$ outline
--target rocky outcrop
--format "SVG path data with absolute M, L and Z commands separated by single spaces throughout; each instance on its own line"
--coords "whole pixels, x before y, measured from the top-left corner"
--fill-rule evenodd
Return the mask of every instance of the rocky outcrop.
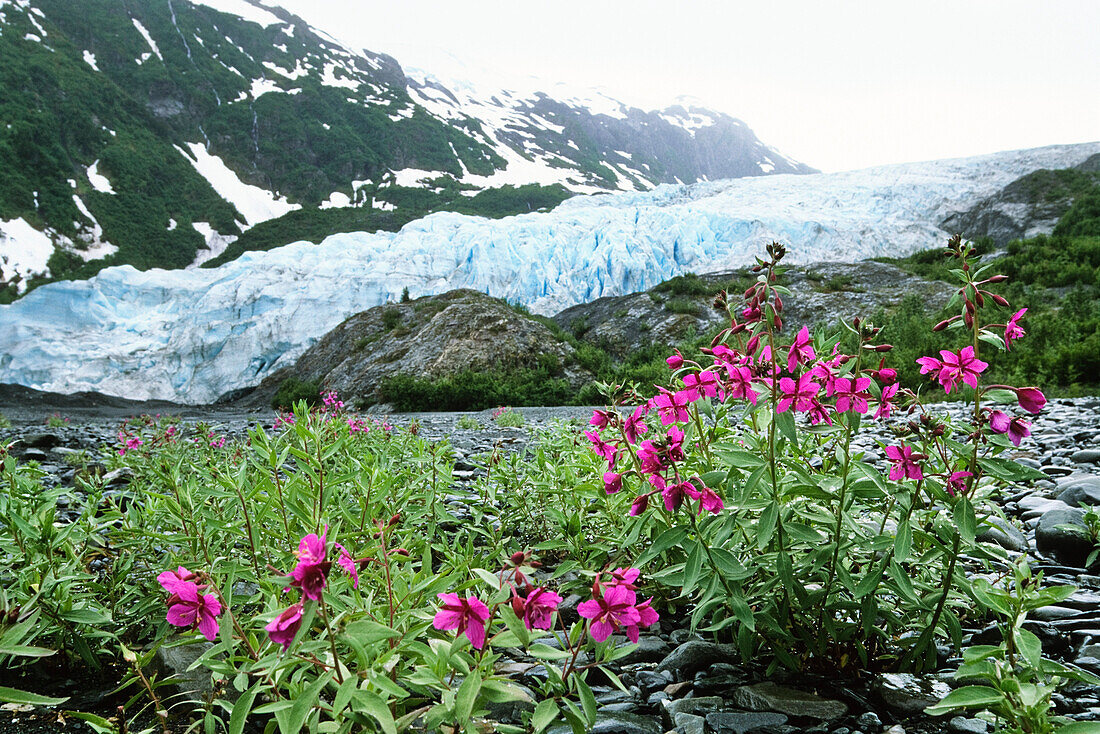
M 601 346 L 619 358 L 652 345 L 671 347 L 694 334 L 702 334 L 729 320 L 725 314 L 713 308 L 714 295 L 721 289 L 728 289 L 733 300 L 756 278 L 748 269 L 673 278 L 645 292 L 599 299 L 564 310 L 553 318 L 559 325 L 581 339 Z M 911 275 L 892 265 L 870 261 L 852 264 L 820 263 L 793 268 L 784 275 L 785 284 L 792 292 L 785 300 L 784 321 L 788 329 L 869 316 L 880 307 L 888 310 L 899 305 L 908 294 L 918 295 L 930 311 L 942 308 L 953 291 L 949 285 Z
M 1061 217 L 1067 212 L 1080 192 L 1100 183 L 1100 154 L 1096 154 L 1073 168 L 1060 170 L 1040 170 L 1030 173 L 1011 183 L 999 192 L 967 210 L 947 217 L 942 224 L 943 229 L 971 238 L 990 236 L 999 247 L 1011 241 L 1050 233 Z
M 293 366 L 276 372 L 253 391 L 236 402 L 243 405 L 265 405 L 286 377 L 320 382 L 324 389 L 337 390 L 342 397 L 361 403 L 377 402 L 381 384 L 392 375 L 409 374 L 427 378 L 440 378 L 467 370 L 486 371 L 545 367 L 579 387 L 593 376 L 575 365 L 573 346 L 555 336 L 546 325 L 500 300 L 467 288 L 411 301 L 375 307 L 349 317 L 305 352 Z

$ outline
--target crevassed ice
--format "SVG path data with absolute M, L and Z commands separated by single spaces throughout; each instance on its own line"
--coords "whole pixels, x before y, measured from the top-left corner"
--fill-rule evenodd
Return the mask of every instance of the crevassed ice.
M 211 401 L 228 390 L 250 385 L 297 358 L 309 345 L 352 313 L 398 298 L 406 286 L 414 297 L 461 287 L 473 288 L 547 313 L 598 297 L 639 291 L 684 271 L 706 272 L 748 264 L 773 239 L 788 243 L 792 261 L 855 260 L 937 246 L 948 234 L 936 226 L 949 214 L 969 207 L 1030 170 L 1071 166 L 1100 151 L 1100 143 L 1009 152 L 974 158 L 890 166 L 844 173 L 763 177 L 658 187 L 648 192 L 572 197 L 550 213 L 535 213 L 495 220 L 441 212 L 410 223 L 398 233 L 350 233 L 331 236 L 319 245 L 297 243 L 267 252 L 253 252 L 214 270 L 140 272 L 130 267 L 108 268 L 89 281 L 48 284 L 0 310 L 0 380 L 61 392 L 92 390 L 135 398 L 163 398 L 192 403 Z

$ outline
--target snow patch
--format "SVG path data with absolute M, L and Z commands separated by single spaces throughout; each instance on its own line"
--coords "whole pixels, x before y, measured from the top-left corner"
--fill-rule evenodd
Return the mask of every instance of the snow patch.
M 297 59 L 294 69 L 288 70 L 282 68 L 272 62 L 268 61 L 263 62 L 264 67 L 290 80 L 294 80 L 308 75 L 310 70 L 309 67 L 305 66 L 302 59 Z
M 237 240 L 236 235 L 223 235 L 218 232 L 207 222 L 193 222 L 192 227 L 204 237 L 207 249 L 198 251 L 194 260 L 186 269 L 191 270 L 199 267 L 204 263 L 217 257 L 223 253 L 229 245 Z
M 262 95 L 269 92 L 281 92 L 283 91 L 275 81 L 264 78 L 252 80 L 250 92 L 252 97 L 256 99 Z
M 163 63 L 164 59 L 155 41 L 144 26 L 135 18 L 132 21 L 135 27 L 145 40 L 154 55 L 155 54 Z M 143 55 L 143 59 L 142 63 L 150 57 Z
M 291 204 L 285 199 L 265 189 L 244 183 L 220 158 L 208 152 L 201 143 L 186 143 L 190 154 L 177 146 L 175 147 L 211 185 L 218 194 L 235 207 L 245 219 L 246 224 L 250 227 L 261 222 L 281 216 L 291 211 L 301 208 L 299 204 Z
M 96 58 L 94 54 L 88 50 L 83 50 L 83 59 L 92 69 L 96 71 L 100 71 L 99 67 L 98 69 Z
M 335 191 L 330 195 L 328 199 L 320 204 L 320 209 L 336 208 L 347 207 L 351 205 L 351 200 L 349 196 L 343 192 Z
M 17 286 L 18 293 L 26 292 L 26 279 L 36 276 L 49 276 L 48 260 L 54 251 L 54 243 L 47 234 L 34 228 L 21 217 L 8 221 L 0 220 L 0 280 L 9 281 L 17 276 L 21 279 Z
M 86 262 L 97 259 L 101 259 L 118 251 L 118 247 L 109 242 L 103 240 L 103 229 L 79 196 L 73 194 L 74 203 L 83 215 L 92 222 L 92 228 L 90 232 L 85 229 L 78 235 L 84 246 L 67 248 Z
M 332 62 L 325 64 L 322 74 L 321 83 L 326 86 L 347 88 L 348 89 L 357 89 L 361 83 L 348 76 L 339 79 L 334 72 L 338 67 L 347 74 L 347 71 L 344 67 Z
M 427 184 L 421 183 L 421 179 L 434 179 L 446 174 L 440 171 L 433 171 L 411 168 L 407 168 L 393 172 L 395 186 L 412 187 L 424 186 Z
M 94 190 L 101 193 L 112 194 L 116 194 L 108 178 L 98 172 L 98 166 L 99 160 L 97 159 L 92 165 L 87 168 L 86 173 L 88 179 Z

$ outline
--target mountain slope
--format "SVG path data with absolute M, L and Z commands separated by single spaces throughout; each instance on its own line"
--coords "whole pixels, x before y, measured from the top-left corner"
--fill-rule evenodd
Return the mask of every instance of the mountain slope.
M 249 253 L 221 267 L 201 270 L 139 272 L 130 267 L 109 268 L 90 281 L 47 284 L 12 305 L 0 306 L 0 380 L 61 392 L 89 389 L 130 397 L 159 397 L 185 402 L 208 402 L 233 389 L 255 384 L 277 369 L 291 364 L 310 344 L 350 315 L 399 298 L 404 286 L 416 297 L 466 287 L 549 313 L 599 297 L 639 291 L 687 270 L 702 273 L 746 265 L 773 238 L 789 245 L 791 262 L 852 261 L 878 256 L 898 256 L 939 244 L 949 235 L 937 225 L 954 212 L 964 211 L 1031 170 L 1072 166 L 1100 151 L 1100 143 L 1004 153 L 974 158 L 890 166 L 849 173 L 762 177 L 657 188 L 652 192 L 574 197 L 548 213 L 534 213 L 494 220 L 442 212 L 411 223 L 396 233 L 354 233 L 331 236 L 317 246 L 302 242 L 262 253 Z
M 0 280 L 20 281 L 0 296 L 9 299 L 47 278 L 88 277 L 107 265 L 179 268 L 216 258 L 254 225 L 305 210 L 267 236 L 242 239 L 235 251 L 285 244 L 332 225 L 329 207 L 394 212 L 393 221 L 406 222 L 433 211 L 459 209 L 460 198 L 507 185 L 540 184 L 543 188 L 504 213 L 527 211 L 531 201 L 559 202 L 571 193 L 650 188 L 659 183 L 732 176 L 811 171 L 761 144 L 742 122 L 698 108 L 649 113 L 602 101 L 599 110 L 537 94 L 453 92 L 435 81 L 409 79 L 394 58 L 341 45 L 278 7 L 245 0 L 0 0 L 0 162 L 6 175 L 0 183 Z

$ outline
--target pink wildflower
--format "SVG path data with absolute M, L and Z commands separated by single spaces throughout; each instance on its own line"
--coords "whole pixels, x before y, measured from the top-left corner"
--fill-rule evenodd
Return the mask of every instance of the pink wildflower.
M 629 516 L 636 516 L 640 515 L 646 511 L 648 507 L 648 503 L 650 495 L 649 493 L 637 496 L 633 502 L 629 511 Z
M 201 595 L 199 585 L 190 581 L 180 581 L 174 585 L 174 590 L 168 600 L 167 621 L 174 626 L 198 629 L 208 641 L 213 641 L 219 630 L 217 618 L 222 611 L 221 603 L 214 594 Z
M 1013 445 L 1018 447 L 1023 439 L 1030 435 L 1030 427 L 1028 423 L 1020 418 L 1011 418 L 1006 414 L 1001 411 L 993 411 L 990 416 L 990 429 L 996 433 L 1006 434 Z
M 624 630 L 628 638 L 631 642 L 636 643 L 639 641 L 639 628 L 648 628 L 659 621 L 659 615 L 651 606 L 652 598 L 634 606 L 639 615 L 639 623 L 624 626 Z
M 966 478 L 973 476 L 971 472 L 967 471 L 956 471 L 950 475 L 946 483 L 946 489 L 951 496 L 955 496 L 965 493 L 966 487 Z
M 870 378 L 837 378 L 834 383 L 834 394 L 836 398 L 836 411 L 842 413 L 852 410 L 858 413 L 865 414 L 868 410 L 868 403 L 869 393 L 865 392 L 871 382 Z
M 290 585 L 300 589 L 305 597 L 315 601 L 320 600 L 322 591 L 326 585 L 326 580 L 331 564 L 326 560 L 327 556 L 326 542 L 327 526 L 326 530 L 320 537 L 312 533 L 305 536 L 301 539 L 297 553 L 299 560 L 297 564 L 290 574 L 292 580 Z
M 692 401 L 690 391 L 681 391 L 673 393 L 663 389 L 653 400 L 660 416 L 662 425 L 669 425 L 676 422 L 686 422 L 690 420 L 690 414 L 686 408 Z
M 636 443 L 640 435 L 648 431 L 648 427 L 644 421 L 644 412 L 641 405 L 625 420 L 623 427 L 623 432 L 628 442 L 632 444 Z
M 670 356 L 665 360 L 670 369 L 677 369 L 683 366 L 684 360 L 678 349 L 676 353 Z
M 756 393 L 752 386 L 752 374 L 749 368 L 742 366 L 727 365 L 726 370 L 729 379 L 727 385 L 730 397 L 748 399 L 751 404 L 756 405 L 757 399 Z
M 603 476 L 605 491 L 607 495 L 618 493 L 622 488 L 622 474 L 613 472 L 605 472 Z
M 1036 387 L 1016 388 L 1016 393 L 1019 405 L 1022 409 L 1030 413 L 1035 414 L 1039 413 L 1044 407 L 1047 401 L 1045 395 Z
M 977 388 L 977 376 L 989 365 L 976 357 L 974 347 L 966 346 L 956 354 L 948 350 L 940 350 L 941 361 L 930 357 L 921 357 L 916 361 L 922 365 L 921 374 L 933 371 L 938 371 L 937 378 L 948 394 L 961 382 L 973 388 Z
M 475 649 L 482 649 L 485 643 L 486 627 L 490 614 L 487 606 L 475 597 L 468 597 L 462 600 L 456 593 L 441 593 L 436 596 L 443 602 L 433 621 L 434 628 L 438 630 L 462 630 Z
M 895 383 L 883 387 L 878 407 L 873 419 L 888 418 L 892 412 L 893 406 L 892 401 L 895 397 L 899 389 L 899 385 Z
M 342 546 L 337 543 L 335 547 L 340 551 L 337 561 L 338 564 L 351 578 L 353 582 L 353 588 L 357 588 L 359 581 L 356 562 L 349 552 Z
M 543 588 L 535 588 L 528 593 L 526 597 L 522 597 L 517 594 L 513 596 L 512 606 L 517 615 L 522 618 L 527 629 L 535 629 L 550 630 L 552 626 L 552 616 L 563 599 L 556 593 Z
M 689 374 L 684 376 L 683 381 L 687 392 L 695 396 L 697 400 L 699 396 L 714 397 L 719 393 L 720 385 L 716 374 L 709 370 L 704 370 L 696 374 Z
M 601 430 L 607 427 L 610 421 L 610 416 L 607 411 L 598 409 L 593 412 L 592 416 L 590 419 L 589 424 L 593 426 L 598 430 Z
M 288 649 L 300 628 L 303 615 L 303 606 L 300 602 L 289 607 L 265 627 L 271 641 L 282 646 L 284 652 Z
M 788 361 L 787 366 L 788 372 L 793 373 L 797 365 L 811 361 L 816 357 L 811 338 L 808 331 L 808 327 L 804 326 L 798 333 L 788 352 Z
M 813 374 L 805 373 L 797 381 L 786 377 L 780 379 L 779 386 L 782 394 L 775 411 L 779 413 L 786 412 L 793 404 L 795 412 L 804 412 L 810 410 L 816 402 L 816 397 L 821 389 L 821 385 L 814 381 Z
M 584 434 L 590 441 L 593 445 L 593 449 L 596 454 L 606 459 L 610 466 L 614 466 L 618 453 L 617 447 L 612 444 L 605 442 L 598 433 L 591 431 L 585 431 Z
M 1026 332 L 1020 327 L 1018 321 L 1027 312 L 1028 308 L 1023 308 L 1015 313 L 1006 324 L 1004 338 L 1006 351 L 1010 350 L 1011 342 L 1025 336 Z
M 611 572 L 611 580 L 608 585 L 612 585 L 621 586 L 633 590 L 637 589 L 634 583 L 640 576 L 640 570 L 632 567 L 628 568 L 622 568 L 620 567 Z
M 579 605 L 578 612 L 581 617 L 592 620 L 590 626 L 590 633 L 595 641 L 603 642 L 617 629 L 622 627 L 637 626 L 642 620 L 642 616 L 635 607 L 636 599 L 635 592 L 622 586 L 609 586 L 600 594 L 594 593 L 594 598 Z
M 904 445 L 900 447 L 888 446 L 884 449 L 886 454 L 894 463 L 889 474 L 890 480 L 897 481 L 907 478 L 918 480 L 923 479 L 923 472 L 913 457 L 913 452 L 910 446 Z

